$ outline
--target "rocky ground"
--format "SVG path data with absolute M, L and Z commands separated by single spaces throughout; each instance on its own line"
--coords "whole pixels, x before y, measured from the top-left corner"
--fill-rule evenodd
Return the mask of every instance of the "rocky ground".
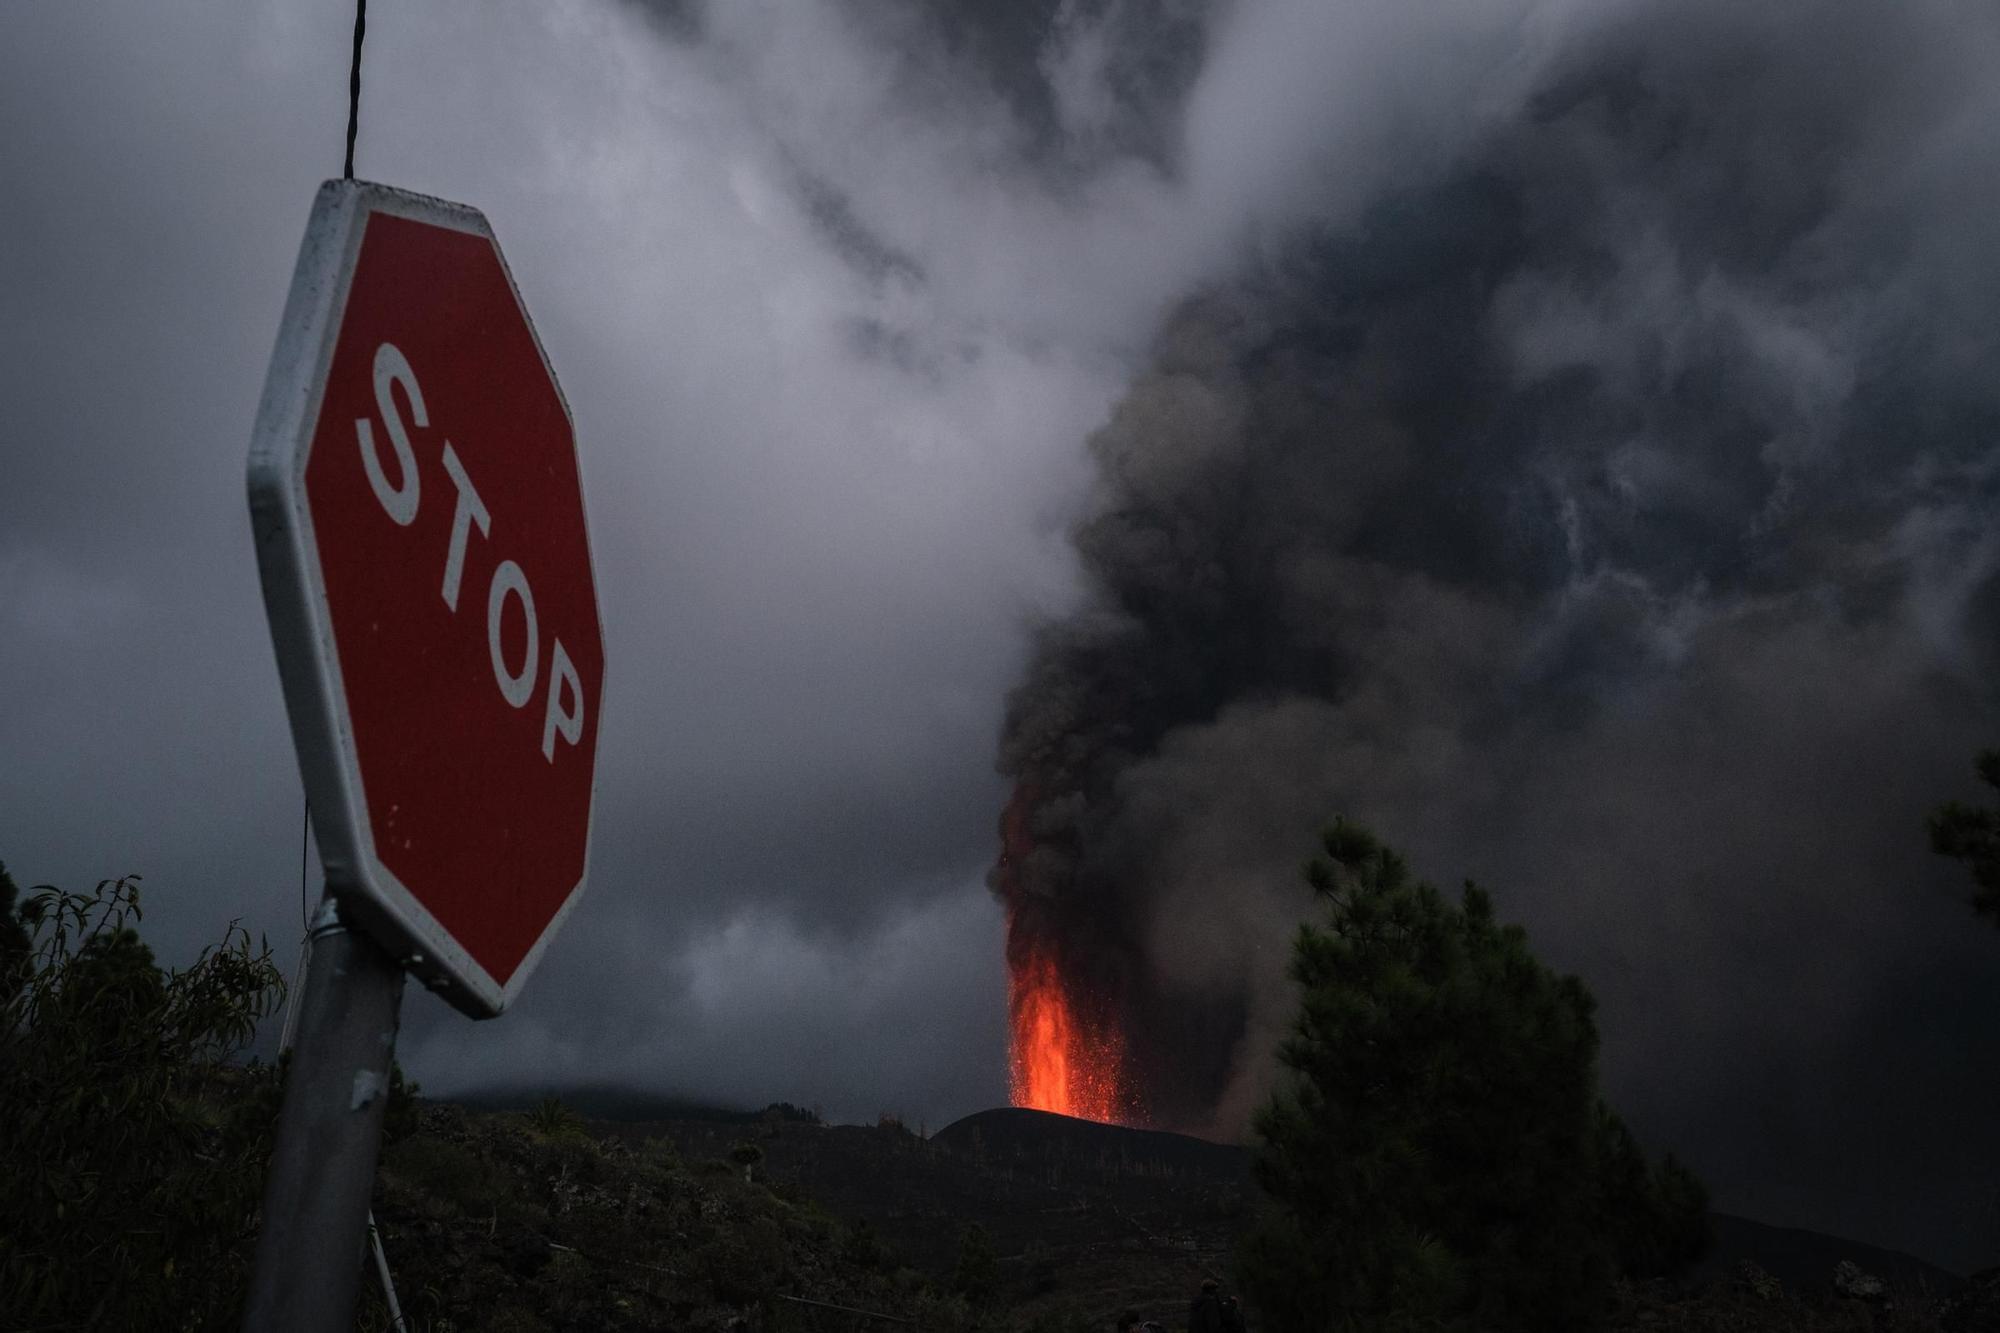
M 1992 1333 L 2000 1328 L 2000 1271 L 1987 1272 L 1949 1292 L 1891 1289 L 1857 1266 L 1840 1269 L 1836 1280 L 1804 1290 L 1788 1287 L 1751 1261 L 1741 1261 L 1729 1278 L 1679 1290 L 1659 1284 L 1619 1292 L 1619 1308 L 1608 1326 L 1619 1333 L 1642 1329 L 1655 1333 L 1877 1333 Z
M 1012 1110 L 982 1113 L 928 1136 L 887 1116 L 876 1126 L 825 1126 L 790 1107 L 755 1115 L 692 1111 L 649 1120 L 587 1121 L 550 1101 L 523 1113 L 424 1103 L 384 1154 L 375 1211 L 411 1333 L 457 1330 L 989 1330 L 1030 1333 L 1106 1330 L 1129 1307 L 1178 1330 L 1203 1275 L 1226 1275 L 1228 1248 L 1248 1199 L 1247 1162 L 1239 1149 Z M 1693 1285 L 1623 1289 L 1609 1326 L 1618 1330 L 1705 1331 L 1881 1330 L 1885 1333 L 2000 1333 L 2000 1272 L 1965 1283 L 1913 1259 L 1726 1218 L 1718 1257 Z M 369 1283 L 363 1328 L 389 1328 L 378 1287 Z

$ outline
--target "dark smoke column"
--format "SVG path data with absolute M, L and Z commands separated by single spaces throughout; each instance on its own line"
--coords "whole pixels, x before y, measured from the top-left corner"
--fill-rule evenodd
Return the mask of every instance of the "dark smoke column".
M 1783 952 L 1761 936 L 1811 895 L 1860 894 L 1896 875 L 1888 795 L 1857 785 L 1792 797 L 1844 770 L 1812 757 L 1869 755 L 1869 782 L 1938 765 L 1991 720 L 2000 609 L 1996 435 L 2000 320 L 1954 283 L 2000 298 L 2000 264 L 1942 232 L 1951 215 L 1852 185 L 1865 163 L 1933 160 L 1899 140 L 1960 114 L 1941 75 L 1893 92 L 1824 74 L 1860 52 L 1949 48 L 1907 11 L 1829 4 L 1818 23 L 1747 21 L 1727 7 L 1668 7 L 1603 30 L 1552 66 L 1538 89 L 1465 151 L 1184 302 L 1163 327 L 1152 362 L 1090 444 L 1099 489 L 1073 540 L 1091 592 L 1080 612 L 1039 630 L 1027 675 L 1009 699 L 999 767 L 1015 783 L 992 885 L 1008 910 L 1017 1040 L 1053 976 L 1069 1066 L 1110 1063 L 1117 1116 L 1228 1137 L 1242 1131 L 1293 1005 L 1284 970 L 1289 935 L 1308 905 L 1296 871 L 1321 823 L 1338 811 L 1372 824 L 1439 881 L 1472 871 L 1606 997 L 1608 1052 L 1620 1017 L 1759 977 L 1752 1015 L 1784 1012 Z M 1763 963 L 1755 974 L 1679 954 L 1676 941 Z M 1845 851 L 1820 861 L 1833 808 Z
M 1002 855 L 990 881 L 1007 908 L 1017 1103 L 1060 1109 L 1021 1080 L 1024 1054 L 1041 1049 L 1033 1001 L 1054 983 L 1068 1012 L 1072 1043 L 1095 1085 L 1109 1090 L 1108 1119 L 1205 1130 L 1244 1024 L 1243 1002 L 1227 993 L 1180 994 L 1162 979 L 1148 931 L 1157 886 L 1150 867 L 1158 849 L 1148 845 L 1119 784 L 1135 761 L 1153 753 L 1175 727 L 1211 717 L 1230 696 L 1237 653 L 1227 645 L 1251 630 L 1216 559 L 1223 522 L 1211 484 L 1226 483 L 1235 460 L 1201 454 L 1228 434 L 1234 378 L 1225 349 L 1206 328 L 1218 312 L 1197 301 L 1162 341 L 1159 370 L 1134 388 L 1114 420 L 1090 442 L 1105 483 L 1105 505 L 1074 537 L 1103 599 L 1070 620 L 1041 627 L 1026 680 L 1009 696 L 1000 767 L 1016 786 L 1001 822 Z M 1221 377 L 1222 388 L 1202 382 L 1204 373 Z

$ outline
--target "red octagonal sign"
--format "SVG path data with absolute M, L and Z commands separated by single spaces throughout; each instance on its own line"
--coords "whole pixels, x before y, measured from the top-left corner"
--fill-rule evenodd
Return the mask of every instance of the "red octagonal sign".
M 330 887 L 347 912 L 420 977 L 470 1014 L 495 1015 L 511 1001 L 585 882 L 604 672 L 603 647 L 573 432 L 568 410 L 486 220 L 476 210 L 367 183 L 335 180 L 322 187 L 311 216 L 261 405 L 248 471 L 253 525 L 282 681 Z

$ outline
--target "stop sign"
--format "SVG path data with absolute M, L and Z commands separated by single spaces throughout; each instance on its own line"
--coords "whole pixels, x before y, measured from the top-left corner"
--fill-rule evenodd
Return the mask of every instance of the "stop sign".
M 513 998 L 585 882 L 604 674 L 603 647 L 573 431 L 567 408 L 487 222 L 476 210 L 367 183 L 335 180 L 322 187 L 311 215 L 260 408 L 248 471 L 253 528 L 282 682 L 329 885 L 344 910 L 418 976 L 474 1016 L 498 1014 Z

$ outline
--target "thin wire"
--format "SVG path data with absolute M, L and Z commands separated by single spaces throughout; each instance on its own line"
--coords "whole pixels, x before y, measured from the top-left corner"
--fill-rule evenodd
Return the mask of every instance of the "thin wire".
M 311 928 L 311 906 L 307 884 L 307 864 L 310 829 L 310 805 L 309 799 L 305 801 L 301 846 L 301 887 L 302 919 L 305 930 L 309 933 Z
M 365 18 L 366 0 L 356 0 L 356 7 L 349 93 L 349 106 L 343 179 L 354 179 L 354 154 L 358 125 L 362 51 L 365 32 Z
M 280 1056 L 290 1050 L 294 1034 L 293 1024 L 303 977 L 308 959 L 311 940 L 311 906 L 307 885 L 307 863 L 310 834 L 310 803 L 308 798 L 304 803 L 301 846 L 301 896 L 304 925 L 299 947 L 299 954 L 285 991 L 285 1012 L 281 1025 L 278 1051 Z

